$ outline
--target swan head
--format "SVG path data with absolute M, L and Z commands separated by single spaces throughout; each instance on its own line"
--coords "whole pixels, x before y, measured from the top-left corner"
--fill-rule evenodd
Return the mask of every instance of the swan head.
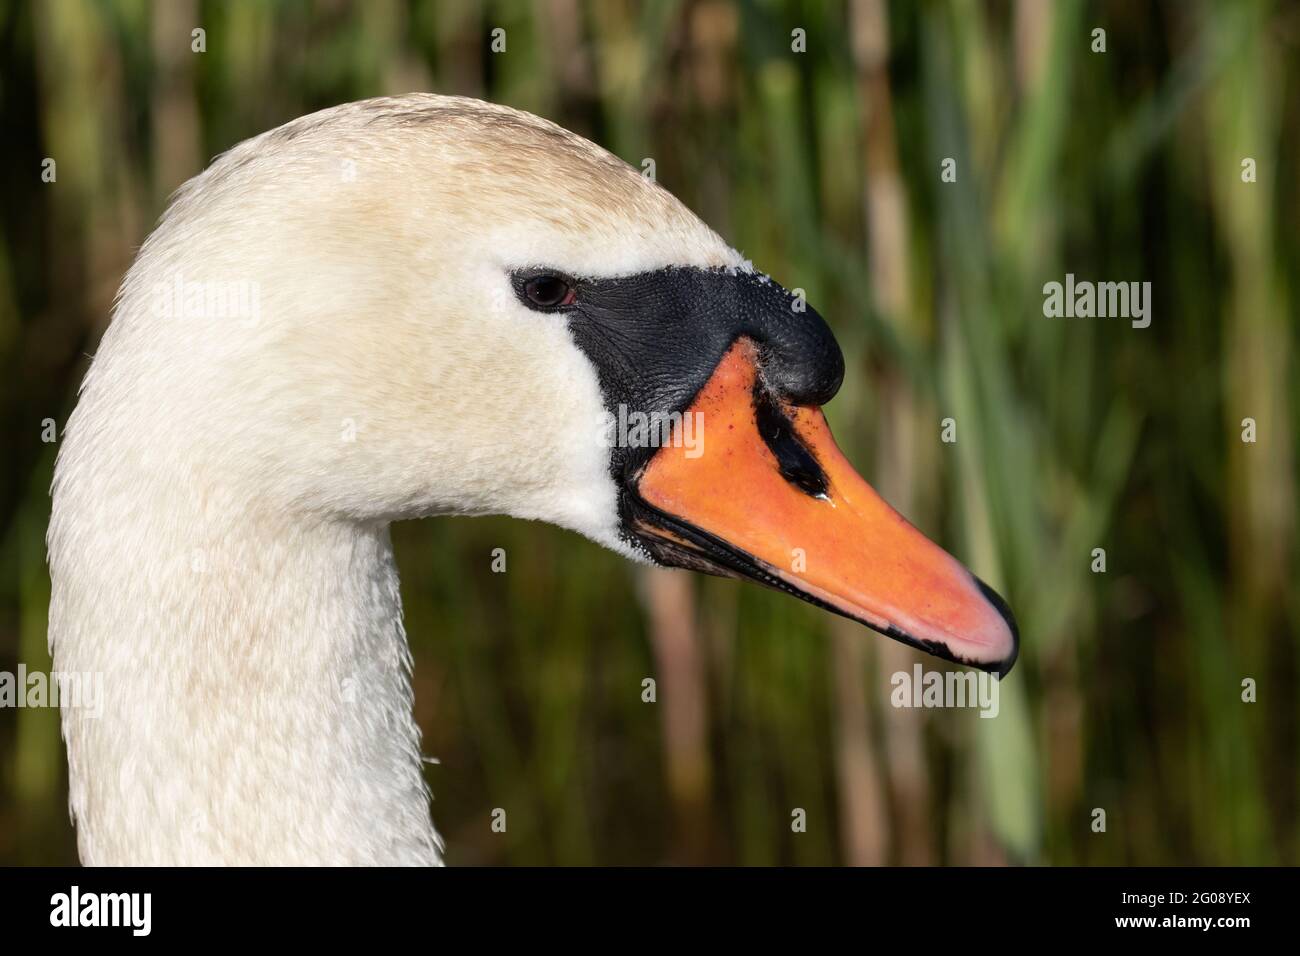
M 352 104 L 308 116 L 235 147 L 182 189 L 132 269 L 86 391 L 113 390 L 148 458 L 150 480 L 198 494 L 209 511 L 298 513 L 308 520 L 378 522 L 443 513 L 501 513 L 563 525 L 635 559 L 751 579 L 784 590 L 944 657 L 1005 673 L 1016 657 L 1016 628 L 1002 600 L 884 503 L 836 449 L 820 410 L 843 380 L 844 358 L 817 311 L 754 268 L 663 188 L 588 141 L 531 115 L 470 100 L 419 95 Z

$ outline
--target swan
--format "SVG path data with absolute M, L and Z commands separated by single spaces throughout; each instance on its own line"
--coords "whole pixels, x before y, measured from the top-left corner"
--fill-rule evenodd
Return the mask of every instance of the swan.
M 788 592 L 940 656 L 1004 674 L 1014 661 L 1019 637 L 1004 601 L 885 504 L 836 449 L 820 409 L 841 383 L 844 359 L 823 318 L 743 258 L 662 187 L 589 141 L 525 112 L 464 98 L 417 94 L 342 105 L 303 117 L 237 145 L 180 188 L 128 271 L 60 444 L 47 540 L 52 587 L 49 640 L 57 671 L 103 675 L 100 713 L 63 709 L 71 811 L 84 864 L 441 864 L 443 847 L 430 816 L 389 523 L 440 514 L 503 514 L 555 523 L 635 560 L 745 578 Z M 701 442 L 684 443 L 609 434 L 638 413 L 656 423 L 699 422 Z

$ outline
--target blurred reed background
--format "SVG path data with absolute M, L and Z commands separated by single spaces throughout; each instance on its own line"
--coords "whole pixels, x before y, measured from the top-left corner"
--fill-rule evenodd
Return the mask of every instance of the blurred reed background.
M 653 157 L 659 180 L 786 287 L 801 287 L 835 329 L 848 359 L 847 384 L 828 412 L 840 443 L 886 497 L 1010 598 L 1024 634 L 1021 662 L 1002 687 L 1000 716 L 891 708 L 889 675 L 927 658 L 788 598 L 734 582 L 641 570 L 564 531 L 502 519 L 437 519 L 395 527 L 418 699 L 437 821 L 453 863 L 856 863 L 1264 864 L 1300 862 L 1297 678 L 1300 674 L 1300 589 L 1296 589 L 1296 343 L 1300 7 L 1279 3 L 924 3 L 685 0 L 678 2 L 258 2 L 6 0 L 0 6 L 3 221 L 0 247 L 0 394 L 5 461 L 0 502 L 0 670 L 48 670 L 44 545 L 55 444 L 41 442 L 42 420 L 65 421 L 123 272 L 174 188 L 235 142 L 319 107 L 380 94 L 424 90 L 486 97 L 546 115 L 637 165 Z M 74 862 L 62 750 L 54 711 L 0 710 L 0 863 Z M 1153 282 L 1154 322 L 1044 318 L 1042 285 L 1069 272 L 1086 279 Z M 508 574 L 490 573 L 494 547 L 507 548 Z M 490 831 L 492 808 L 508 809 L 508 833 Z M 957 444 L 939 442 L 944 417 L 957 420 Z M 641 702 L 645 676 L 658 678 L 658 703 Z M 1240 441 L 1242 418 L 1258 421 L 1258 443 Z M 1244 677 L 1258 681 L 1258 704 L 1241 703 Z M 43 158 L 57 158 L 57 183 L 41 183 Z M 1107 549 L 1107 573 L 1090 572 L 1094 547 Z M 807 810 L 807 833 L 790 832 L 794 807 Z M 1242 158 L 1257 161 L 1258 182 L 1241 182 Z M 940 182 L 945 157 L 957 159 L 957 183 Z M 206 29 L 206 53 L 191 53 L 192 28 Z M 493 28 L 506 29 L 506 53 L 489 51 Z M 1093 28 L 1106 29 L 1106 53 L 1091 52 Z M 806 30 L 807 53 L 790 51 L 794 29 Z M 1091 831 L 1096 807 L 1107 810 L 1107 833 Z

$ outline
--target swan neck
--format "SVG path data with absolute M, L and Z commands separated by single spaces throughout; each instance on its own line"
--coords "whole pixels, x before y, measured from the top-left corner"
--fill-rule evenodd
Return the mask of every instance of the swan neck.
M 52 641 L 57 669 L 103 674 L 101 715 L 64 711 L 72 801 L 83 863 L 381 864 L 439 862 L 439 845 L 429 815 L 409 678 L 411 666 L 387 526 L 224 509 L 137 507 L 132 516 L 82 513 L 75 525 L 84 536 L 74 550 L 51 523 Z M 79 501 L 75 486 L 56 488 L 55 508 Z M 161 490 L 156 505 L 195 497 Z

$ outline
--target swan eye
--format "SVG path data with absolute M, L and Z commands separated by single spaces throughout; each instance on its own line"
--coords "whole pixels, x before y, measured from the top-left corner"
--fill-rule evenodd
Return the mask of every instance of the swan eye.
M 566 279 L 556 275 L 546 274 L 530 278 L 524 285 L 523 290 L 528 302 L 537 307 L 550 309 L 572 305 L 576 298 L 576 292 L 572 284 Z

